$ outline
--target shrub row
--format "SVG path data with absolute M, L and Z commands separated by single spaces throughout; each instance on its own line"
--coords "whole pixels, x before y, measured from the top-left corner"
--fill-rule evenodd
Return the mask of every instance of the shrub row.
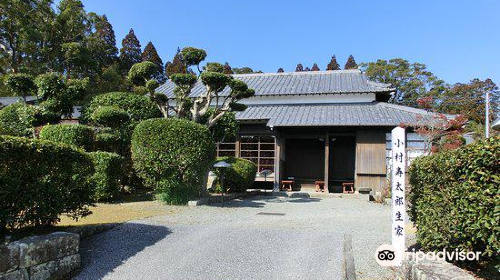
M 169 203 L 181 204 L 185 203 L 201 189 L 215 158 L 215 144 L 207 127 L 187 120 L 177 119 L 150 119 L 139 123 L 133 132 L 131 146 L 133 165 L 137 173 L 144 181 L 147 186 L 155 188 L 161 194 L 159 198 Z
M 225 191 L 231 193 L 246 192 L 247 189 L 250 188 L 255 180 L 255 178 L 257 171 L 257 166 L 251 161 L 246 159 L 230 157 L 219 157 L 216 162 L 224 161 L 232 165 L 230 167 L 224 169 L 224 183 Z M 214 170 L 219 179 L 221 176 L 221 170 L 219 169 Z
M 69 146 L 47 141 L 7 136 L 0 136 L 0 230 L 21 228 L 27 226 L 34 226 L 49 225 L 55 223 L 63 212 L 72 217 L 77 217 L 89 214 L 88 206 L 92 204 L 94 197 L 94 190 L 92 180 L 94 170 L 91 158 L 84 151 Z
M 498 253 L 500 249 L 500 227 L 499 223 L 500 209 L 499 199 L 500 195 L 500 136 L 468 145 L 456 150 L 444 151 L 437 154 L 416 159 L 411 165 L 409 172 L 409 180 L 411 187 L 409 194 L 410 210 L 410 216 L 417 228 L 417 238 L 422 247 L 427 250 L 441 250 L 445 248 L 448 250 L 479 251 L 483 252 L 483 260 L 494 259 L 499 260 Z
M 82 125 L 60 124 L 58 125 L 48 125 L 44 126 L 40 132 L 40 139 L 63 143 L 85 149 L 85 150 L 90 151 L 92 148 L 94 140 L 94 133 L 93 128 L 88 126 Z

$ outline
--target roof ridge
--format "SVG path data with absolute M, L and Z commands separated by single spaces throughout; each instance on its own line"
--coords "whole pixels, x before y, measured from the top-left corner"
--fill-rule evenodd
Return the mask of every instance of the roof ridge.
M 244 76 L 276 76 L 297 75 L 304 75 L 325 74 L 337 74 L 358 73 L 362 73 L 361 70 L 357 69 L 344 69 L 342 70 L 332 70 L 314 71 L 310 71 L 290 72 L 273 73 L 275 72 L 260 73 L 238 74 L 231 74 L 231 76 L 241 77 Z

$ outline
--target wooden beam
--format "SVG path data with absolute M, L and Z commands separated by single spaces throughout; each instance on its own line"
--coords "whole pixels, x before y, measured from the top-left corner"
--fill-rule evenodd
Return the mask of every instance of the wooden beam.
M 327 132 L 325 136 L 324 147 L 325 154 L 324 165 L 324 187 L 325 193 L 328 193 L 329 191 L 329 164 L 330 144 L 330 140 L 328 132 Z

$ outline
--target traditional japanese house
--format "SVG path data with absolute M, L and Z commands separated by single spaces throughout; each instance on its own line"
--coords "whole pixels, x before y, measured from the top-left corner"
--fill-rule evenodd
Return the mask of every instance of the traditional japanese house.
M 328 191 L 335 192 L 341 191 L 342 183 L 353 182 L 356 190 L 379 192 L 386 183 L 386 166 L 388 151 L 388 133 L 398 125 L 415 123 L 423 116 L 431 114 L 423 110 L 387 103 L 394 90 L 390 85 L 370 81 L 360 70 L 337 70 L 284 73 L 267 73 L 232 75 L 237 79 L 244 81 L 256 92 L 255 96 L 241 101 L 249 107 L 244 111 L 236 114 L 241 126 L 237 139 L 218 144 L 217 156 L 234 156 L 248 159 L 257 164 L 259 172 L 266 170 L 272 171 L 268 176 L 257 176 L 257 181 L 272 181 L 276 190 L 283 181 L 293 180 L 296 189 L 314 187 L 316 181 L 323 181 Z M 169 81 L 158 88 L 158 92 L 171 96 L 175 85 Z M 192 91 L 192 96 L 196 96 L 205 89 L 199 81 Z M 409 134 L 408 142 L 414 141 L 418 150 L 422 139 Z

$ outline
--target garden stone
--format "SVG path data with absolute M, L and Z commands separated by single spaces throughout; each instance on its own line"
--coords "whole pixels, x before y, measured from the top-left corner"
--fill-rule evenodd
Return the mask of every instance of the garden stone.
M 79 245 L 79 235 L 71 233 L 61 232 L 56 232 L 48 235 L 30 237 L 19 240 L 20 252 L 20 267 L 27 267 L 43 263 L 66 256 L 78 253 Z
M 14 270 L 19 266 L 20 256 L 20 252 L 19 243 L 17 242 L 12 242 L 11 244 L 5 245 L 0 246 L 0 273 L 3 273 L 8 272 Z
M 30 268 L 30 280 L 34 280 L 51 279 L 55 280 L 64 279 L 68 279 L 72 272 L 80 268 L 81 261 L 80 254 L 76 254 L 67 256 L 57 260 L 49 262 L 34 266 Z
M 23 269 L 16 270 L 2 275 L 0 275 L 0 280 L 28 280 L 29 278 L 27 270 L 23 268 Z

